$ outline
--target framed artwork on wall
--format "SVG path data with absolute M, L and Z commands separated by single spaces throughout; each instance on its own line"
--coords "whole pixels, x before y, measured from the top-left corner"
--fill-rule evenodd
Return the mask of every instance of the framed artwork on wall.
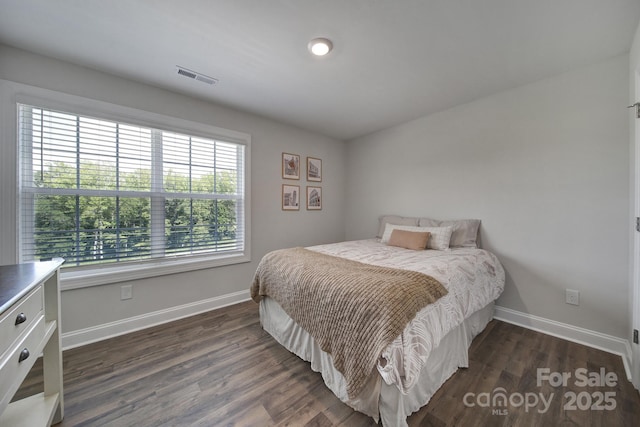
M 322 182 L 322 160 L 317 158 L 307 157 L 307 180 L 309 181 Z
M 296 211 L 300 209 L 300 186 L 283 184 L 282 187 L 282 210 L 288 211 L 291 210 L 296 210 Z
M 307 186 L 307 210 L 322 210 L 322 188 L 313 186 Z
M 293 179 L 297 180 L 300 179 L 300 156 L 296 154 L 282 153 L 282 179 Z

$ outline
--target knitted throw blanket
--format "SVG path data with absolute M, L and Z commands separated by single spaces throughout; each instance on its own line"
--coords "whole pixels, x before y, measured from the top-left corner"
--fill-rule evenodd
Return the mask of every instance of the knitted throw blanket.
M 331 354 L 335 368 L 342 373 L 346 380 L 348 397 L 355 398 L 360 393 L 384 349 L 399 335 L 421 308 L 445 295 L 447 291 L 436 279 L 422 273 L 367 264 L 319 253 L 302 248 L 294 248 L 273 251 L 264 256 L 258 266 L 251 288 L 251 298 L 258 303 L 263 295 L 275 299 L 291 318 L 311 335 L 324 352 Z

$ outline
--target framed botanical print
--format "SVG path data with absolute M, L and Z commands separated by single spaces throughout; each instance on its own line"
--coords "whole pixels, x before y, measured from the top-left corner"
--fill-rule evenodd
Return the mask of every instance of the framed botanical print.
M 309 181 L 322 182 L 322 160 L 317 158 L 307 157 L 307 180 Z
M 282 179 L 293 179 L 297 180 L 300 179 L 300 156 L 296 154 L 282 153 Z
M 322 188 L 313 186 L 307 186 L 307 210 L 322 210 Z
M 300 186 L 283 184 L 282 187 L 282 210 L 300 210 Z

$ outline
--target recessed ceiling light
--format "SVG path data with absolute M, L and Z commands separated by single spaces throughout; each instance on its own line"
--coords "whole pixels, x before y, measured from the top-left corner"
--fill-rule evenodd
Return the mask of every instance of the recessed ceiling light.
M 309 42 L 308 47 L 310 52 L 314 55 L 319 56 L 323 56 L 327 54 L 331 51 L 333 46 L 331 40 L 324 38 L 315 38 Z

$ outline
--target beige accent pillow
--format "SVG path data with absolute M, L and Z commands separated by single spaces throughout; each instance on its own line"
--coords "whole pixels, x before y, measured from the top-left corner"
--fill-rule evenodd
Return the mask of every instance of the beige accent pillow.
M 414 250 L 423 250 L 425 249 L 431 233 L 427 232 L 408 231 L 406 230 L 394 229 L 391 233 L 391 235 L 387 243 L 390 246 L 394 246 Z
M 387 223 L 381 238 L 381 243 L 387 243 L 393 231 L 397 229 L 406 231 L 419 232 L 427 232 L 432 233 L 427 244 L 427 249 L 446 250 L 449 248 L 449 244 L 453 228 L 451 226 L 447 227 L 426 227 L 408 226 L 396 225 Z

